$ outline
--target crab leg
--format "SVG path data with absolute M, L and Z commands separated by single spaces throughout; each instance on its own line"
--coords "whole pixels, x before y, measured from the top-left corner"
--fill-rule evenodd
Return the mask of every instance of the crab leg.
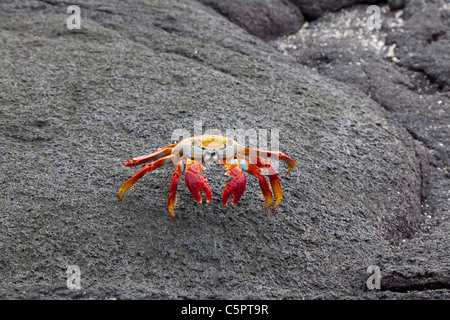
M 254 177 L 258 178 L 260 187 L 266 202 L 264 209 L 265 210 L 270 207 L 273 201 L 273 196 L 266 179 L 262 172 L 262 171 L 257 165 L 252 163 L 247 160 L 240 160 L 240 165 L 243 170 L 248 172 L 254 176 Z
M 172 218 L 175 218 L 174 209 L 175 202 L 178 183 L 181 177 L 182 173 L 184 169 L 184 164 L 183 162 L 179 162 L 176 167 L 175 171 L 172 175 L 169 198 L 168 199 L 168 209 L 170 214 Z
M 234 161 L 229 165 L 224 165 L 229 170 L 225 174 L 231 177 L 232 180 L 226 183 L 226 187 L 224 190 L 222 198 L 224 206 L 225 204 L 226 206 L 231 195 L 234 195 L 232 203 L 234 206 L 242 196 L 245 190 L 246 186 L 246 178 L 238 162 Z
M 155 161 L 146 165 L 138 172 L 126 182 L 123 184 L 119 191 L 119 192 L 118 196 L 120 201 L 122 201 L 124 193 L 138 180 L 148 172 L 150 172 L 166 164 L 172 163 L 172 159 L 171 155 L 169 155 L 165 157 Z
M 266 160 L 261 157 L 255 156 L 248 156 L 249 162 L 256 165 L 257 167 L 267 169 L 268 171 L 270 183 L 276 200 L 271 210 L 275 210 L 279 205 L 282 199 L 282 190 L 279 178 L 276 172 L 269 161 Z
M 209 184 L 205 182 L 207 181 L 204 175 L 198 174 L 206 168 L 199 163 L 195 162 L 188 161 L 186 168 L 185 181 L 187 186 L 189 190 L 196 200 L 197 202 L 202 203 L 202 199 L 200 193 L 202 189 L 206 196 L 207 202 L 210 202 L 211 198 L 211 190 Z
M 292 171 L 295 166 L 296 166 L 296 162 L 285 154 L 281 152 L 277 152 L 267 151 L 251 148 L 245 147 L 244 152 L 245 156 L 256 156 L 265 159 L 274 159 L 274 158 L 282 161 L 286 163 L 289 167 L 289 168 L 285 175 Z
M 134 158 L 127 162 L 123 162 L 121 163 L 125 166 L 130 166 L 132 167 L 152 161 L 171 154 L 173 147 L 177 144 L 173 144 L 173 145 L 168 146 L 161 148 L 160 148 L 156 151 L 150 154 L 145 155 Z

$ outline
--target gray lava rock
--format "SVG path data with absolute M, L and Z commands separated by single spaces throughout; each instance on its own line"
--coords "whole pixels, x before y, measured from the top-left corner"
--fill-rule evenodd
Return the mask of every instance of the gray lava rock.
M 380 2 L 375 0 L 336 0 L 332 1 L 328 0 L 289 0 L 293 3 L 298 7 L 307 20 L 313 20 L 318 18 L 322 16 L 326 13 L 335 11 L 355 4 L 362 3 L 372 4 Z
M 225 298 L 352 298 L 366 296 L 367 266 L 390 258 L 392 247 L 419 230 L 424 219 L 421 210 L 426 162 L 415 141 L 394 117 L 362 92 L 312 71 L 194 1 L 106 1 L 76 2 L 81 8 L 81 30 L 66 28 L 67 4 L 63 1 L 28 1 L 0 3 L 0 46 L 2 78 L 0 85 L 0 143 L 2 167 L 0 178 L 2 190 L 0 224 L 0 298 L 120 298 L 124 299 Z M 285 177 L 283 164 L 278 168 L 285 198 L 275 212 L 262 211 L 263 201 L 258 198 L 258 182 L 248 176 L 247 191 L 236 206 L 223 207 L 220 197 L 226 178 L 223 168 L 208 164 L 206 174 L 213 191 L 213 198 L 210 204 L 197 204 L 181 181 L 175 220 L 169 217 L 166 206 L 173 165 L 148 174 L 119 203 L 117 196 L 118 188 L 138 169 L 121 166 L 121 162 L 173 143 L 175 129 L 193 130 L 195 122 L 202 120 L 204 130 L 245 129 L 279 131 L 280 149 L 296 160 L 298 165 L 290 175 Z M 81 272 L 81 290 L 67 288 L 68 266 L 77 265 Z
M 388 0 L 389 8 L 392 10 L 399 10 L 404 8 L 406 1 L 407 0 Z
M 298 62 L 363 92 L 383 106 L 402 122 L 417 142 L 417 155 L 423 164 L 429 159 L 432 167 L 421 167 L 423 182 L 428 182 L 421 187 L 423 206 L 422 213 L 426 220 L 419 230 L 402 240 L 401 249 L 379 259 L 376 264 L 381 266 L 382 280 L 382 291 L 375 295 L 367 294 L 371 298 L 423 298 L 448 297 L 449 280 L 448 235 L 448 191 L 450 187 L 447 171 L 450 152 L 450 135 L 448 131 L 450 103 L 446 84 L 448 71 L 446 66 L 450 60 L 450 50 L 443 49 L 446 35 L 445 19 L 440 19 L 444 12 L 425 7 L 420 9 L 425 18 L 416 13 L 406 23 L 401 12 L 396 13 L 390 12 L 386 6 L 381 8 L 383 24 L 380 30 L 372 30 L 366 27 L 366 6 L 360 5 L 318 19 L 303 28 L 294 36 L 278 39 L 272 43 L 285 54 L 294 56 Z M 432 34 L 441 29 L 443 38 L 433 43 Z M 417 65 L 413 65 L 408 59 L 410 49 L 416 58 Z M 414 12 L 410 1 L 408 11 Z M 393 294 L 400 291 L 401 295 Z
M 440 5 L 434 3 L 426 4 L 421 10 L 414 13 L 406 20 L 404 24 L 396 28 L 392 28 L 389 32 L 386 41 L 387 45 L 396 45 L 395 51 L 399 64 L 411 70 L 422 72 L 433 82 L 440 86 L 446 91 L 450 91 L 450 27 L 448 17 L 449 9 L 445 7 L 445 2 L 441 0 Z
M 302 64 L 317 70 L 321 73 L 359 89 L 374 99 L 397 117 L 414 137 L 436 152 L 437 156 L 447 166 L 450 162 L 450 144 L 448 130 L 443 130 L 449 122 L 448 110 L 450 102 L 445 92 L 440 93 L 437 85 L 430 81 L 430 73 L 441 79 L 444 86 L 447 79 L 450 51 L 430 46 L 428 50 L 417 54 L 419 64 L 428 70 L 429 74 L 422 72 L 418 66 L 416 71 L 412 66 L 406 70 L 397 66 L 403 59 L 395 43 L 391 39 L 394 28 L 403 25 L 404 21 L 385 10 L 382 17 L 385 22 L 384 27 L 379 30 L 371 30 L 364 25 L 367 17 L 365 6 L 359 6 L 320 19 L 311 23 L 294 36 L 274 41 L 274 44 L 287 54 L 292 54 Z M 409 32 L 400 30 L 398 34 L 402 35 Z M 441 61 L 441 66 L 435 65 Z M 416 43 L 415 37 L 412 43 Z
M 228 1 L 214 0 L 199 0 L 200 2 L 213 8 L 218 12 L 226 17 L 232 22 L 243 28 L 251 34 L 255 35 L 263 39 L 272 39 L 278 36 L 292 34 L 298 31 L 304 21 L 304 18 L 300 11 L 290 2 L 286 0 L 272 0 L 268 1 L 258 0 L 232 0 Z

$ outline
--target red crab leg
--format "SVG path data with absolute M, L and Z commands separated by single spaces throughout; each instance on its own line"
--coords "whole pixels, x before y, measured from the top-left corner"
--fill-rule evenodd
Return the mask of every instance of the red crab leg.
M 239 164 L 235 163 L 228 166 L 228 171 L 225 173 L 233 179 L 226 183 L 226 187 L 224 190 L 222 198 L 224 206 L 225 204 L 226 206 L 231 195 L 234 195 L 232 203 L 234 206 L 239 200 L 245 191 L 246 185 L 246 178 Z
M 267 151 L 256 149 L 245 147 L 245 148 L 244 152 L 246 156 L 256 156 L 260 157 L 264 159 L 272 159 L 277 156 L 279 161 L 280 160 L 286 163 L 289 167 L 289 168 L 285 175 L 292 171 L 295 166 L 296 166 L 296 162 L 285 154 L 281 152 L 277 152 Z
M 254 177 L 258 178 L 260 187 L 266 202 L 264 209 L 265 210 L 270 207 L 273 201 L 273 196 L 268 184 L 268 183 L 260 168 L 256 165 L 246 160 L 241 160 L 240 165 L 241 163 L 241 168 L 246 171 L 253 175 Z
M 256 164 L 257 167 L 267 169 L 268 171 L 270 183 L 276 200 L 271 210 L 275 210 L 279 205 L 283 197 L 282 196 L 282 190 L 279 178 L 276 172 L 269 161 L 257 156 L 248 156 L 247 158 L 252 161 L 248 161 L 251 163 Z
M 153 153 L 141 156 L 134 158 L 127 162 L 123 162 L 121 163 L 125 166 L 130 166 L 132 167 L 152 161 L 168 155 L 171 154 L 173 147 L 177 144 L 172 144 L 174 145 L 167 146 L 159 149 Z
M 198 174 L 206 168 L 197 162 L 191 162 L 187 164 L 185 177 L 185 181 L 187 186 L 189 190 L 196 200 L 197 202 L 202 203 L 202 199 L 200 193 L 202 189 L 206 196 L 207 202 L 210 202 L 211 198 L 211 190 L 209 184 L 205 182 L 207 181 L 204 175 Z
M 146 165 L 137 173 L 126 182 L 123 184 L 119 191 L 119 192 L 118 196 L 120 201 L 122 201 L 124 193 L 138 180 L 148 172 L 150 172 L 166 164 L 172 163 L 172 160 L 171 155 L 169 155 L 165 157 L 155 161 Z
M 169 198 L 168 199 L 168 209 L 170 214 L 172 218 L 175 218 L 174 209 L 175 202 L 178 183 L 181 177 L 182 173 L 182 162 L 179 162 L 176 167 L 175 171 L 172 175 Z

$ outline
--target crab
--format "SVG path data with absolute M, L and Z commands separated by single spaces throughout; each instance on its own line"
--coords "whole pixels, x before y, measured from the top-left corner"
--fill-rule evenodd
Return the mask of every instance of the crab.
M 211 189 L 204 175 L 199 173 L 206 168 L 201 164 L 211 162 L 221 164 L 228 170 L 224 173 L 232 179 L 226 183 L 222 198 L 223 204 L 227 205 L 229 198 L 233 195 L 232 205 L 236 204 L 244 193 L 246 186 L 246 180 L 245 171 L 258 179 L 260 188 L 266 202 L 264 210 L 268 209 L 275 210 L 279 205 L 282 199 L 282 190 L 279 178 L 269 159 L 281 160 L 289 166 L 286 175 L 297 165 L 295 161 L 282 152 L 267 151 L 245 147 L 234 140 L 223 136 L 215 135 L 203 135 L 184 139 L 177 143 L 159 149 L 153 153 L 133 158 L 127 162 L 122 162 L 123 166 L 133 167 L 145 164 L 138 172 L 122 185 L 119 191 L 118 197 L 121 202 L 125 192 L 134 184 L 147 173 L 167 164 L 177 164 L 171 178 L 170 193 L 168 199 L 168 210 L 171 217 L 175 218 L 174 208 L 178 183 L 184 171 L 185 173 L 185 184 L 197 202 L 202 203 L 201 189 L 209 203 L 211 199 Z M 273 194 L 263 173 L 262 169 L 267 170 Z

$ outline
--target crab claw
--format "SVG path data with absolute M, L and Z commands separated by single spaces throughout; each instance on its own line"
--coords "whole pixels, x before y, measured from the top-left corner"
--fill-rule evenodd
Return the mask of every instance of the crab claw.
M 207 181 L 204 175 L 198 174 L 206 168 L 197 163 L 192 163 L 187 166 L 185 177 L 185 181 L 188 188 L 191 193 L 197 201 L 201 204 L 202 200 L 200 193 L 202 189 L 206 196 L 207 202 L 210 202 L 211 198 L 211 190 L 209 184 L 205 182 Z
M 242 170 L 239 165 L 234 164 L 229 167 L 229 171 L 225 173 L 233 179 L 226 183 L 226 187 L 224 190 L 222 199 L 224 205 L 227 205 L 229 199 L 231 195 L 235 195 L 234 196 L 232 203 L 234 206 L 239 200 L 245 191 L 246 185 L 246 178 Z

